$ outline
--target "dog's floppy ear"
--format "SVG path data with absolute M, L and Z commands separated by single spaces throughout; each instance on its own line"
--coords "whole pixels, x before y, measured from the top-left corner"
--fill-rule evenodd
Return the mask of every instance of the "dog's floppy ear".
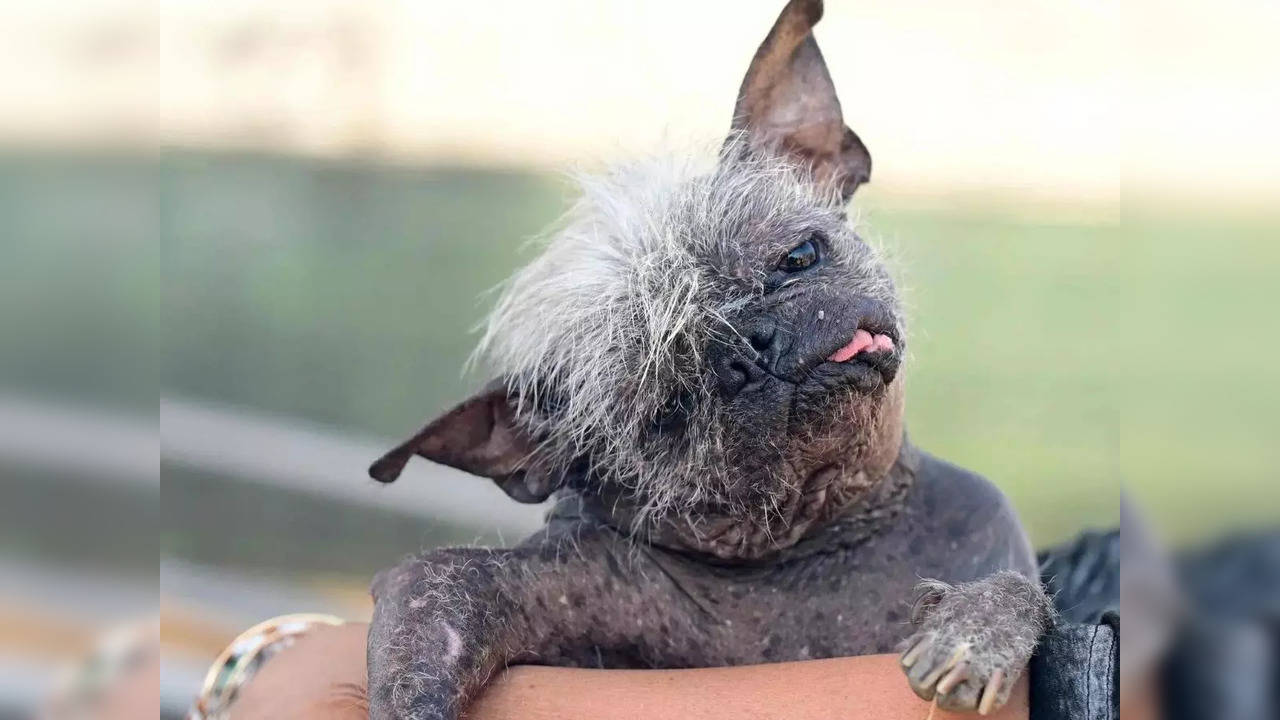
M 528 466 L 528 460 L 536 444 L 516 422 L 513 401 L 504 382 L 494 381 L 477 394 L 428 424 L 413 436 L 378 459 L 369 468 L 370 476 L 385 484 L 397 479 L 412 456 L 417 455 L 476 475 L 491 478 L 512 498 L 525 504 L 545 501 L 560 483 L 547 473 Z
M 859 185 L 870 179 L 871 156 L 859 137 L 844 124 L 840 104 L 824 60 L 811 31 L 823 14 L 822 0 L 790 0 L 754 56 L 740 89 L 732 127 L 736 134 L 744 134 L 750 149 L 785 153 L 812 168 L 818 182 L 835 184 L 846 201 Z

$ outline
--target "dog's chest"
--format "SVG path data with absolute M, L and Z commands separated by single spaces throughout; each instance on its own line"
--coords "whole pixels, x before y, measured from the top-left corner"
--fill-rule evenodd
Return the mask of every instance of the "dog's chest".
M 889 566 L 864 567 L 852 557 L 819 557 L 745 578 L 709 578 L 694 583 L 706 596 L 705 606 L 713 607 L 721 619 L 712 641 L 727 664 L 785 661 L 887 652 L 910 633 L 909 613 L 916 576 Z

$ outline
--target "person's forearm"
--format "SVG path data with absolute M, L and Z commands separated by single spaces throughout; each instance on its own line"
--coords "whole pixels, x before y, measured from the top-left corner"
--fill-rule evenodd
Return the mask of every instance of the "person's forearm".
M 913 695 L 898 665 L 897 655 L 878 655 L 762 665 L 686 670 L 580 670 L 518 665 L 495 679 L 465 716 L 469 720 L 715 720 L 786 717 L 795 720 L 839 718 L 850 720 L 922 720 L 929 714 L 930 704 Z M 1027 718 L 1026 681 L 1021 682 L 1006 706 L 990 717 L 1010 720 Z M 935 711 L 933 718 L 974 717 Z
M 779 664 L 684 670 L 589 670 L 517 665 L 496 677 L 464 716 L 470 720 L 739 720 L 747 718 L 882 720 L 924 720 L 931 707 L 912 693 L 894 655 L 878 655 Z M 233 708 L 232 720 L 365 720 L 368 710 L 361 701 L 365 679 L 365 625 L 352 623 L 339 627 L 318 627 L 265 664 L 259 674 L 247 684 Z M 1007 705 L 992 717 L 1008 720 L 1023 720 L 1028 716 L 1025 679 L 1015 690 Z M 938 711 L 934 719 L 970 717 Z

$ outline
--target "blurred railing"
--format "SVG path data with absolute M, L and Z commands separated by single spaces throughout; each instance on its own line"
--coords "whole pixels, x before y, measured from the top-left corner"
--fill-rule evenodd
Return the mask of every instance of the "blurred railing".
M 425 462 L 411 464 L 400 482 L 384 487 L 367 478 L 364 467 L 394 442 L 362 438 L 290 419 L 183 399 L 164 399 L 158 420 L 31 398 L 0 394 L 0 471 L 14 487 L 27 487 L 17 511 L 32 522 L 68 528 L 76 545 L 111 544 L 154 529 L 164 536 L 182 516 L 162 497 L 161 466 L 195 474 L 206 496 L 228 496 L 222 502 L 258 506 L 283 493 L 285 505 L 323 525 L 341 515 L 364 512 L 377 524 L 398 516 L 411 527 L 427 528 L 443 523 L 489 537 L 518 538 L 540 525 L 541 507 L 515 505 L 490 483 Z M 97 635 L 120 623 L 159 613 L 163 617 L 165 657 L 161 678 L 161 699 L 165 717 L 181 711 L 196 688 L 206 662 L 234 633 L 270 615 L 303 610 L 328 611 L 359 619 L 368 611 L 361 583 L 303 573 L 271 572 L 169 553 L 131 569 L 48 552 L 38 542 L 29 547 L 4 547 L 0 560 L 0 666 L 13 682 L 0 682 L 0 716 L 25 716 L 54 685 L 54 680 Z M 112 510 L 147 504 L 159 509 L 158 526 L 146 525 L 147 508 L 135 515 Z M 93 492 L 88 522 L 74 514 L 67 497 L 86 498 Z M 228 532 L 243 541 L 252 528 L 230 525 Z M 158 567 L 159 578 L 148 579 L 147 567 Z M 269 529 L 254 543 L 272 543 Z M 92 516 L 114 513 L 115 517 L 93 523 Z M 321 539 L 302 536 L 295 541 L 306 545 Z M 393 552 L 417 550 L 408 543 Z M 401 542 L 388 534 L 382 544 Z M 169 502 L 183 502 L 182 491 Z
M 366 467 L 396 442 L 358 438 L 284 418 L 179 399 L 165 399 L 160 406 L 160 453 L 162 460 L 233 477 L 357 505 L 450 520 L 455 523 L 519 537 L 539 527 L 541 508 L 513 503 L 493 486 L 461 472 L 423 461 L 411 464 L 395 485 L 381 486 L 367 477 Z

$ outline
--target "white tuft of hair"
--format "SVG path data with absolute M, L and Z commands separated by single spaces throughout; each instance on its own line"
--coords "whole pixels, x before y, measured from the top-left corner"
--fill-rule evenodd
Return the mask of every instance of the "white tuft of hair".
M 832 240 L 845 244 L 838 256 L 862 267 L 863 291 L 894 300 L 894 289 L 876 253 L 848 230 L 839 196 L 810 182 L 811 173 L 776 155 L 749 154 L 735 138 L 713 157 L 669 156 L 638 161 L 597 176 L 578 176 L 581 196 L 546 239 L 541 254 L 504 284 L 473 360 L 508 383 L 520 421 L 545 441 L 530 462 L 566 467 L 587 456 L 594 472 L 640 497 L 642 518 L 689 509 L 704 503 L 726 503 L 725 457 L 732 449 L 722 432 L 703 355 L 710 341 L 735 339 L 728 318 L 739 308 L 762 296 L 765 270 L 750 268 L 750 245 L 781 229 L 818 224 L 846 229 Z M 685 441 L 673 444 L 654 438 L 651 428 L 677 397 L 689 399 Z

